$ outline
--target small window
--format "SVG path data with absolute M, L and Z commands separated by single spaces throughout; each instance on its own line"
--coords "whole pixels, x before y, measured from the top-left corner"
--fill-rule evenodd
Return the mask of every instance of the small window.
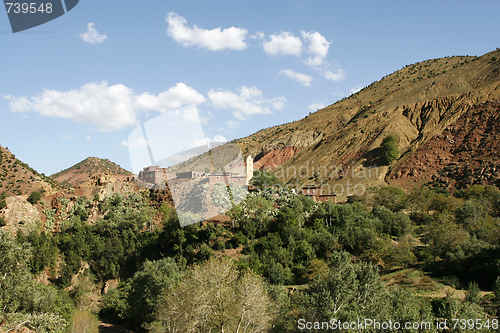
M 308 195 L 310 192 L 310 190 L 308 188 L 307 191 Z
M 221 177 L 217 176 L 217 180 L 221 179 L 219 178 Z

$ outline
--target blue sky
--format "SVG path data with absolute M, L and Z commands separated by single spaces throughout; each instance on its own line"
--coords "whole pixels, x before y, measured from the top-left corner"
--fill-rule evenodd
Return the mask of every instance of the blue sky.
M 432 58 L 456 55 L 482 55 L 500 46 L 497 22 L 500 5 L 497 1 L 198 1 L 82 0 L 72 11 L 50 22 L 23 32 L 12 34 L 5 10 L 0 12 L 0 110 L 1 118 L 0 145 L 8 147 L 17 157 L 39 171 L 49 175 L 91 156 L 107 158 L 130 170 L 129 148 L 135 144 L 128 137 L 136 127 L 181 107 L 195 104 L 205 137 L 218 140 L 244 137 L 263 128 L 300 119 L 310 112 L 334 102 L 408 64 Z M 191 148 L 197 134 L 193 132 L 193 141 L 183 148 Z

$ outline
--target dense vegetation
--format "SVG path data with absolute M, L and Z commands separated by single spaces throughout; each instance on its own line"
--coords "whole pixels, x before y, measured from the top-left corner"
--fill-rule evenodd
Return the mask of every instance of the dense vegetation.
M 228 212 L 231 222 L 227 224 L 199 223 L 182 228 L 173 209 L 167 203 L 152 205 L 160 190 L 124 196 L 117 193 L 101 201 L 81 197 L 71 201 L 59 197 L 64 214 L 53 217 L 63 221 L 41 233 L 18 233 L 17 240 L 0 230 L 1 307 L 0 315 L 10 328 L 24 322 L 43 332 L 74 331 L 85 323 L 98 324 L 92 312 L 104 318 L 154 332 L 294 332 L 303 331 L 299 323 L 310 322 L 350 321 L 365 318 L 381 321 L 433 322 L 431 332 L 437 332 L 434 322 L 439 319 L 480 319 L 490 324 L 482 331 L 492 331 L 492 321 L 497 315 L 500 292 L 498 259 L 500 255 L 500 191 L 491 186 L 471 186 L 452 195 L 443 189 L 422 187 L 408 194 L 395 187 L 372 188 L 363 195 L 350 197 L 346 204 L 318 203 L 281 188 L 266 188 L 253 192 Z M 51 286 L 35 282 L 34 275 L 49 274 Z M 103 217 L 92 224 L 87 222 L 92 209 L 97 209 Z M 403 274 L 403 282 L 389 287 L 387 277 L 395 278 L 396 274 Z M 465 290 L 466 299 L 457 298 L 448 287 Z M 151 221 L 155 216 L 162 219 L 161 225 L 151 228 Z M 416 281 L 429 282 L 420 290 Z M 119 285 L 110 287 L 111 281 L 118 281 Z M 436 293 L 435 297 L 423 297 L 430 293 Z M 451 331 L 471 331 L 459 328 Z M 378 331 L 372 327 L 367 332 Z M 494 291 L 483 295 L 482 291 Z

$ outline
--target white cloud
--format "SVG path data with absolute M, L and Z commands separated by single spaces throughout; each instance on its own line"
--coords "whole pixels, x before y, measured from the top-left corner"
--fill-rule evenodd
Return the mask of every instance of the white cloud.
M 228 141 L 223 135 L 216 135 L 211 139 L 212 138 L 207 138 L 197 139 L 193 142 L 191 146 L 194 147 L 199 147 L 204 145 L 208 145 L 212 142 L 216 142 L 221 143 L 219 142 L 224 142 L 224 143 Z M 209 146 L 212 148 L 215 148 L 211 146 Z
M 221 28 L 217 28 L 210 30 L 201 28 L 195 25 L 191 28 L 188 26 L 185 18 L 171 11 L 167 16 L 166 21 L 168 22 L 167 35 L 185 47 L 194 46 L 201 48 L 205 48 L 212 51 L 235 50 L 244 50 L 247 46 L 245 40 L 248 33 L 247 29 L 232 27 L 221 30 Z
M 149 94 L 147 92 L 137 96 L 135 103 L 138 109 L 146 111 L 151 110 L 156 110 L 162 113 L 190 104 L 200 104 L 206 101 L 206 99 L 194 89 L 182 83 L 177 83 L 176 86 L 172 87 L 166 91 L 162 92 L 158 96 Z
M 284 32 L 275 35 L 271 34 L 270 37 L 270 41 L 263 42 L 263 48 L 266 53 L 271 56 L 285 56 L 289 55 L 300 56 L 302 52 L 302 42 L 299 37 L 295 36 L 292 32 Z
M 334 81 L 340 81 L 344 79 L 345 77 L 345 73 L 342 69 L 338 69 L 336 72 L 328 71 L 323 72 L 322 74 L 326 79 Z
M 142 148 L 146 148 L 148 144 L 148 141 L 143 138 L 138 137 L 140 138 L 136 138 L 131 142 L 127 142 L 129 141 L 124 140 L 119 143 L 120 146 L 125 147 Z
M 227 142 L 228 140 L 222 135 L 215 135 L 213 139 L 212 140 L 212 141 L 217 142 Z
M 93 140 L 92 139 L 90 135 L 86 135 L 85 139 L 91 141 L 89 140 Z
M 262 32 L 258 31 L 253 35 L 248 36 L 253 39 L 263 40 L 265 38 L 265 34 Z
M 68 135 L 63 135 L 59 137 L 60 140 L 64 140 L 71 141 L 75 138 L 75 135 L 71 134 L 66 134 Z
M 100 34 L 95 28 L 95 24 L 93 23 L 89 23 L 88 22 L 87 31 L 80 34 L 79 37 L 84 41 L 88 43 L 95 44 L 104 42 L 108 37 L 104 34 Z
M 310 110 L 308 111 L 314 112 L 325 107 L 326 105 L 323 103 L 312 103 L 314 104 L 309 105 L 308 109 Z
M 309 66 L 314 67 L 322 65 L 323 62 L 328 52 L 330 44 L 325 37 L 318 32 L 317 31 L 313 32 L 309 32 L 301 31 L 302 38 L 308 43 L 307 49 L 307 53 L 313 56 L 306 58 L 305 63 Z
M 239 95 L 227 90 L 223 90 L 217 91 L 211 90 L 208 92 L 208 96 L 213 105 L 217 108 L 229 109 L 233 109 L 233 115 L 240 120 L 244 120 L 249 116 L 255 114 L 268 114 L 272 112 L 271 109 L 280 110 L 284 108 L 286 101 L 285 97 L 280 97 L 269 99 L 264 98 L 262 92 L 255 87 L 246 87 L 244 86 L 240 88 L 240 93 Z
M 229 120 L 226 124 L 227 127 L 230 128 L 236 128 L 240 127 L 240 122 L 238 121 Z
M 313 79 L 311 76 L 301 73 L 296 72 L 290 69 L 286 69 L 279 72 L 280 75 L 283 75 L 295 81 L 304 86 L 310 86 L 311 82 Z
M 79 90 L 63 91 L 45 90 L 40 94 L 29 98 L 23 97 L 16 98 L 9 95 L 4 97 L 9 103 L 10 111 L 15 112 L 36 112 L 43 116 L 50 117 L 69 119 L 75 122 L 91 124 L 101 131 L 107 131 L 118 130 L 138 123 L 137 114 L 141 111 L 153 111 L 166 112 L 190 104 L 199 104 L 206 101 L 205 97 L 183 83 L 180 83 L 157 96 L 146 93 L 139 95 L 135 94 L 131 89 L 121 84 L 109 86 L 106 80 L 101 82 L 84 84 Z
M 352 94 L 355 93 L 359 91 L 364 87 L 362 86 L 354 86 L 356 87 L 352 87 L 350 90 L 351 95 Z

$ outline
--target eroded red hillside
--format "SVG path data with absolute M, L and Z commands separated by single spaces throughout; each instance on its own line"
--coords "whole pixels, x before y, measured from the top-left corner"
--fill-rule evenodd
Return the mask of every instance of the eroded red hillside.
M 388 177 L 389 183 L 409 188 L 433 181 L 445 188 L 462 188 L 474 184 L 500 185 L 500 102 L 496 101 L 489 101 L 472 108 L 461 116 L 457 121 L 450 125 L 441 133 L 434 136 L 391 171 Z
M 256 161 L 254 164 L 255 169 L 259 169 L 275 168 L 280 165 L 300 151 L 303 147 L 286 147 L 284 148 L 279 148 L 271 150 L 266 153 L 256 157 Z

